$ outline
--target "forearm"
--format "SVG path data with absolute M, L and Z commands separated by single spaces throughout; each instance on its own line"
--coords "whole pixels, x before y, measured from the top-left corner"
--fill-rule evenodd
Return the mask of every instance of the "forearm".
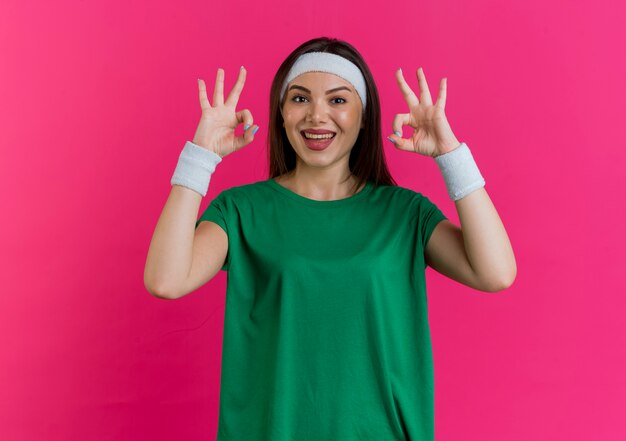
M 516 275 L 516 263 L 512 248 L 503 224 L 484 186 L 485 182 L 467 146 L 460 143 L 454 136 L 442 143 L 440 149 L 441 154 L 434 158 L 443 174 L 450 197 L 454 200 L 460 221 L 464 247 L 468 262 L 476 278 L 489 290 L 501 290 L 511 285 Z
M 470 265 L 478 278 L 484 282 L 486 286 L 504 288 L 510 286 L 516 276 L 516 263 L 511 244 L 504 226 L 487 192 L 484 187 L 473 191 L 466 196 L 455 201 L 463 235 L 464 245 Z
M 193 243 L 195 231 L 195 224 L 202 198 L 200 194 L 188 188 L 178 185 L 173 185 L 163 210 L 156 226 L 150 245 L 144 273 L 144 282 L 147 289 L 153 294 L 166 298 L 176 286 L 186 279 L 192 264 Z

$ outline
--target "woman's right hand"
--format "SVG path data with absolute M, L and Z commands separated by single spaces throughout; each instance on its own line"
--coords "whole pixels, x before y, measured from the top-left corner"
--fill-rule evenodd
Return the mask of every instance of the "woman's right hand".
M 253 132 L 258 126 L 253 124 L 253 118 L 251 113 L 247 108 L 236 113 L 235 109 L 245 81 L 246 71 L 242 66 L 237 80 L 225 103 L 223 94 L 224 82 L 224 72 L 223 68 L 218 68 L 213 99 L 213 107 L 208 101 L 205 82 L 199 78 L 199 95 L 202 112 L 201 118 L 192 142 L 197 145 L 210 150 L 223 157 L 240 149 L 254 140 Z M 235 128 L 242 123 L 250 125 L 241 136 L 234 136 Z

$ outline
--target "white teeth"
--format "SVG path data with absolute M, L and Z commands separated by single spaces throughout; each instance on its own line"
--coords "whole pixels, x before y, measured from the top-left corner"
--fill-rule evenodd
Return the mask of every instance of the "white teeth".
M 304 132 L 304 136 L 307 138 L 312 139 L 326 139 L 331 138 L 335 135 L 333 134 L 326 134 L 318 135 L 310 134 L 306 132 Z

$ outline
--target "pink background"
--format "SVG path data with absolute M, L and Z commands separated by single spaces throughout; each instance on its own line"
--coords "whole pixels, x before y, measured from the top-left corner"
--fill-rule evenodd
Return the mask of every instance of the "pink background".
M 217 67 L 225 67 L 228 92 L 242 63 L 249 74 L 237 109 L 249 108 L 261 127 L 253 143 L 220 163 L 200 210 L 223 189 L 267 178 L 266 145 L 269 84 L 281 61 L 301 42 L 322 35 L 346 39 L 363 54 L 375 76 L 381 97 L 385 135 L 390 134 L 393 115 L 408 111 L 392 74 L 399 66 L 416 92 L 415 70 L 422 65 L 434 99 L 442 77 L 448 77 L 446 113 L 457 139 L 468 143 L 486 181 L 486 188 L 507 229 L 517 258 L 518 276 L 511 289 L 492 294 L 470 289 L 431 270 L 427 271 L 435 364 L 437 440 L 626 440 L 626 355 L 624 265 L 625 86 L 626 73 L 624 7 L 621 2 L 604 0 L 591 2 L 397 1 L 364 7 L 360 2 L 317 1 L 299 7 L 292 2 L 92 2 L 88 1 L 26 2 L 3 0 L 0 9 L 0 185 L 2 210 L 0 284 L 0 438 L 4 440 L 214 440 L 216 432 L 226 273 L 222 272 L 201 289 L 175 302 L 157 299 L 144 290 L 143 273 L 148 245 L 170 189 L 170 179 L 184 142 L 192 139 L 200 115 L 196 77 L 204 78 L 212 94 Z M 433 159 L 398 150 L 384 140 L 389 165 L 399 184 L 426 194 L 458 225 L 458 216 Z

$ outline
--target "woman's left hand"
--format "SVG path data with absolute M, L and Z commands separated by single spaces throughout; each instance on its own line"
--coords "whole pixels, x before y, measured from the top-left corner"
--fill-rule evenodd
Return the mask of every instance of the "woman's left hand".
M 428 86 L 421 66 L 417 71 L 420 94 L 419 100 L 406 82 L 400 68 L 396 72 L 396 78 L 400 88 L 409 107 L 410 113 L 398 114 L 394 117 L 392 128 L 394 132 L 402 133 L 402 126 L 409 125 L 415 130 L 409 140 L 395 134 L 387 138 L 393 140 L 395 147 L 401 150 L 415 152 L 426 156 L 435 157 L 457 148 L 460 144 L 453 133 L 445 115 L 446 86 L 447 78 L 441 79 L 439 95 L 437 101 L 433 106 Z

